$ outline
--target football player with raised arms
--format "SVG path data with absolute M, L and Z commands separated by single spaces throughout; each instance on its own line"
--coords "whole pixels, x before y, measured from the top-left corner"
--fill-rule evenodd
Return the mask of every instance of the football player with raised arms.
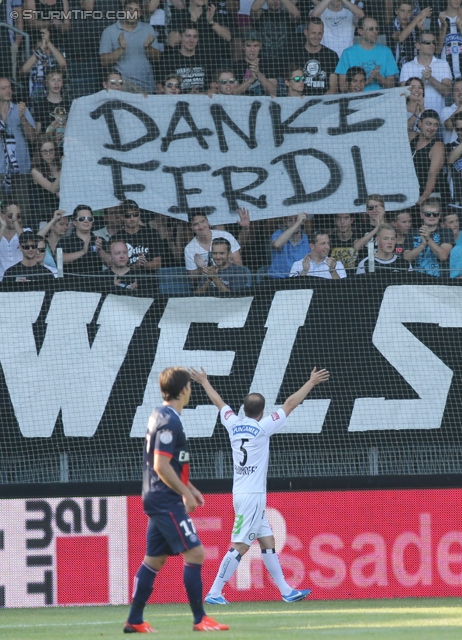
M 287 417 L 306 397 L 314 387 L 328 380 L 330 375 L 327 370 L 314 368 L 309 379 L 301 388 L 288 398 L 276 412 L 264 418 L 265 399 L 260 393 L 250 393 L 244 400 L 244 416 L 241 420 L 224 401 L 208 380 L 206 371 L 201 366 L 201 373 L 193 368 L 188 369 L 192 379 L 202 385 L 210 400 L 220 411 L 221 422 L 228 432 L 233 454 L 234 477 L 233 482 L 233 500 L 235 519 L 231 539 L 231 547 L 223 558 L 215 580 L 205 600 L 209 604 L 225 605 L 229 604 L 222 592 L 224 587 L 236 570 L 242 557 L 248 550 L 254 540 L 258 539 L 262 553 L 263 562 L 280 592 L 284 602 L 296 602 L 305 598 L 310 594 L 310 589 L 293 589 L 285 580 L 279 559 L 275 550 L 275 541 L 271 527 L 266 516 L 266 490 L 270 437 L 285 426 Z
M 184 559 L 183 581 L 193 616 L 193 630 L 203 632 L 228 630 L 229 626 L 220 624 L 206 615 L 203 606 L 203 597 L 201 571 L 206 553 L 197 534 L 190 514 L 204 504 L 204 498 L 197 488 L 189 481 L 189 455 L 186 436 L 181 420 L 182 409 L 188 404 L 191 393 L 191 378 L 187 370 L 181 367 L 171 367 L 162 371 L 159 376 L 159 385 L 163 400 L 163 405 L 153 410 L 148 422 L 143 457 L 143 487 L 142 492 L 144 512 L 149 516 L 147 535 L 146 555 L 134 579 L 134 588 L 129 616 L 124 628 L 124 633 L 154 633 L 152 626 L 143 620 L 144 608 L 153 590 L 154 580 L 170 555 L 182 554 Z

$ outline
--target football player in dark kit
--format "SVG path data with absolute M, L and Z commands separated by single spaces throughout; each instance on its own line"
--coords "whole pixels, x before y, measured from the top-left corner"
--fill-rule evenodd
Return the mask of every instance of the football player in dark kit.
M 201 571 L 205 555 L 205 550 L 199 539 L 190 515 L 199 506 L 203 506 L 204 498 L 189 480 L 189 456 L 186 437 L 180 415 L 183 408 L 188 404 L 191 393 L 191 379 L 188 371 L 180 366 L 163 370 L 159 377 L 159 387 L 164 401 L 162 406 L 156 408 L 149 418 L 143 456 L 143 485 L 142 494 L 144 510 L 149 517 L 146 555 L 135 577 L 131 608 L 123 633 L 155 633 L 149 622 L 142 621 L 144 608 L 153 590 L 153 584 L 156 576 L 170 555 L 184 554 L 184 584 L 194 619 L 193 631 L 222 631 L 230 628 L 206 616 L 203 606 L 203 593 Z

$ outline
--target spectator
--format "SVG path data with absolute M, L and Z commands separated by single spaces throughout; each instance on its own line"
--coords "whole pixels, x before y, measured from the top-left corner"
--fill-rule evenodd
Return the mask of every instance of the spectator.
M 69 35 L 66 51 L 67 56 L 69 79 L 69 88 L 72 98 L 77 98 L 95 93 L 99 90 L 101 79 L 101 66 L 99 50 L 102 33 L 106 28 L 115 23 L 116 17 L 121 16 L 117 10 L 122 9 L 123 2 L 119 0 L 115 3 L 111 0 L 70 0 L 73 9 L 79 9 L 72 14 L 72 28 Z
M 162 77 L 166 77 L 168 73 L 182 77 L 181 89 L 181 93 L 204 92 L 208 85 L 208 80 L 209 70 L 204 58 L 200 52 L 198 47 L 199 41 L 199 31 L 195 26 L 187 25 L 180 30 L 180 44 L 178 48 L 169 48 L 163 58 L 160 72 Z
M 437 46 L 436 50 L 441 59 L 447 61 L 454 78 L 462 76 L 462 17 L 461 0 L 447 0 L 446 7 L 439 15 L 439 19 L 438 23 L 440 30 L 437 39 Z
M 97 237 L 101 237 L 104 241 L 109 242 L 112 236 L 123 229 L 124 225 L 123 217 L 122 217 L 120 205 L 104 209 L 104 219 L 105 225 L 92 233 Z
M 418 54 L 412 61 L 405 63 L 402 67 L 400 75 L 400 83 L 402 87 L 410 77 L 421 77 L 425 87 L 425 109 L 434 109 L 439 115 L 442 111 L 445 105 L 445 98 L 450 94 L 451 86 L 452 74 L 448 63 L 435 57 L 436 38 L 433 33 L 423 30 L 418 35 L 416 46 Z
M 289 66 L 284 75 L 284 83 L 286 87 L 286 97 L 296 97 L 300 98 L 304 97 L 306 88 L 305 83 L 306 77 L 302 69 L 295 64 L 297 63 L 293 63 L 292 66 Z
M 73 227 L 72 233 L 58 242 L 57 248 L 62 248 L 63 252 L 63 263 L 67 272 L 74 274 L 94 274 L 102 271 L 102 264 L 98 254 L 101 249 L 102 238 L 95 238 L 92 234 L 92 229 L 94 220 L 93 213 L 90 207 L 82 204 L 77 206 L 74 210 L 72 219 Z
M 67 65 L 66 61 L 62 54 L 54 45 L 51 41 L 49 32 L 46 28 L 41 30 L 42 39 L 37 42 L 36 49 L 21 68 L 20 73 L 22 75 L 29 74 L 29 96 L 34 101 L 45 96 L 47 92 L 46 81 L 46 77 L 50 71 L 57 70 L 65 70 Z
M 162 94 L 167 95 L 177 95 L 181 93 L 181 86 L 183 82 L 183 77 L 175 74 L 167 74 L 162 84 Z
M 44 133 L 50 134 L 58 145 L 62 147 L 65 127 L 70 107 L 70 101 L 62 95 L 63 85 L 63 75 L 61 71 L 52 70 L 46 77 L 46 84 L 47 92 L 46 96 L 38 99 L 34 104 L 34 116 L 37 134 Z
M 377 242 L 377 251 L 374 256 L 375 271 L 387 270 L 397 273 L 401 273 L 408 270 L 408 266 L 401 255 L 395 252 L 396 240 L 396 233 L 392 225 L 384 223 L 380 228 L 376 236 Z M 369 272 L 369 257 L 367 256 L 360 262 L 356 271 L 356 275 L 360 275 Z
M 54 272 L 52 273 L 57 273 L 57 266 L 56 249 L 60 241 L 67 235 L 69 228 L 70 216 L 64 216 L 64 210 L 56 210 L 50 220 L 39 229 L 37 235 L 46 239 L 46 252 L 44 258 L 44 265 Z
M 367 77 L 366 73 L 363 68 L 357 66 L 353 66 L 348 69 L 346 75 L 346 89 L 347 93 L 360 93 L 364 92 L 366 84 Z
M 359 19 L 364 18 L 364 12 L 360 6 L 348 0 L 316 0 L 316 5 L 310 15 L 314 17 L 320 17 L 324 25 L 324 33 L 322 41 L 323 45 L 332 50 L 340 57 L 345 49 L 353 45 L 355 26 Z
M 442 204 L 440 198 L 430 197 L 421 203 L 420 212 L 423 223 L 421 227 L 410 231 L 406 239 L 404 250 L 404 259 L 411 263 L 416 271 L 440 278 L 443 274 L 444 263 L 448 260 L 452 248 L 455 243 L 453 232 L 449 229 L 440 228 L 439 223 L 441 218 Z
M 37 263 L 37 250 L 39 238 L 32 232 L 26 232 L 19 235 L 19 247 L 22 257 L 20 261 L 6 270 L 3 279 L 6 282 L 10 281 L 21 282 L 38 282 L 50 278 L 53 274 L 41 264 Z M 39 239 L 43 242 L 42 238 Z
M 296 261 L 292 266 L 290 273 L 290 277 L 299 276 L 314 276 L 337 280 L 348 277 L 342 263 L 329 256 L 330 248 L 330 242 L 329 235 L 324 231 L 314 231 L 310 245 L 311 251 L 301 260 Z
M 157 213 L 149 220 L 148 224 L 150 228 L 155 230 L 168 248 L 168 258 L 162 260 L 162 266 L 184 266 L 184 248 L 191 240 L 193 236 L 189 224 L 181 220 L 177 220 L 169 216 Z
M 316 17 L 310 17 L 304 30 L 305 42 L 295 54 L 295 59 L 301 63 L 304 71 L 306 90 L 306 95 L 320 95 L 337 93 L 337 76 L 335 71 L 339 61 L 338 55 L 332 50 L 321 44 L 324 31 L 324 26 L 322 20 Z
M 377 21 L 373 18 L 365 17 L 358 22 L 358 30 L 360 37 L 360 42 L 344 50 L 335 71 L 339 76 L 339 85 L 341 93 L 346 91 L 346 72 L 352 66 L 362 66 L 366 72 L 367 76 L 365 91 L 374 91 L 394 87 L 395 76 L 398 72 L 398 68 L 391 52 L 388 47 L 377 44 L 379 29 Z
M 199 35 L 198 53 L 204 60 L 208 60 L 212 54 L 218 64 L 222 64 L 224 59 L 229 58 L 229 44 L 231 40 L 231 33 L 227 24 L 228 19 L 226 14 L 217 15 L 217 3 L 209 4 L 207 0 L 188 0 L 181 10 L 171 8 L 171 18 L 168 27 L 168 43 L 170 47 L 177 47 L 181 42 L 181 35 L 186 28 L 196 28 Z
M 457 139 L 457 134 L 454 128 L 455 117 L 460 114 L 462 118 L 462 77 L 458 77 L 454 80 L 452 89 L 453 95 L 453 104 L 450 106 L 444 107 L 441 113 L 441 121 L 444 127 L 443 142 L 446 144 L 453 142 Z
M 346 269 L 355 269 L 358 256 L 358 252 L 354 249 L 354 243 L 357 237 L 354 225 L 355 219 L 353 214 L 347 213 L 341 213 L 334 216 L 335 227 L 328 232 L 330 238 L 331 248 L 331 257 L 341 262 Z
M 449 170 L 452 192 L 452 202 L 458 205 L 462 205 L 462 114 L 459 116 L 454 116 L 452 120 L 454 124 L 454 132 L 456 136 L 455 140 L 446 144 L 446 151 L 447 165 Z
M 303 230 L 308 214 L 303 212 L 295 216 L 288 216 L 281 219 L 281 227 L 274 232 L 271 238 L 271 263 L 267 275 L 268 277 L 280 279 L 289 277 L 290 271 L 294 262 L 302 258 L 311 251 L 308 237 Z
M 0 46 L 0 60 L 2 60 L 2 73 L 7 77 L 17 78 L 18 55 L 23 39 L 22 33 L 16 33 L 12 30 L 5 27 L 1 29 Z M 24 32 L 23 5 L 23 0 L 9 0 L 1 4 L 0 21 L 14 27 Z
M 367 244 L 372 240 L 374 240 L 375 247 L 377 247 L 375 237 L 379 229 L 385 221 L 385 201 L 382 195 L 378 194 L 371 194 L 367 196 L 366 205 L 367 219 L 363 222 L 361 224 L 357 230 L 357 239 L 354 243 L 354 248 L 363 258 L 362 254 Z
M 57 269 L 54 268 L 45 263 L 45 259 L 48 252 L 48 244 L 45 238 L 43 238 L 37 235 L 37 250 L 36 259 L 37 265 L 42 265 L 47 269 L 57 278 Z
M 231 249 L 230 260 L 233 264 L 242 265 L 242 260 L 240 252 L 240 245 L 230 233 L 220 230 L 212 230 L 208 219 L 201 208 L 195 208 L 190 210 L 189 219 L 192 230 L 195 236 L 186 246 L 184 252 L 186 269 L 191 276 L 198 276 L 202 274 L 202 268 L 208 265 L 211 249 L 213 239 L 218 237 L 223 238 L 229 241 Z
M 405 86 L 408 87 L 409 95 L 406 100 L 408 123 L 408 131 L 412 131 L 419 132 L 418 124 L 420 121 L 423 111 L 425 110 L 424 103 L 425 90 L 423 81 L 419 78 L 415 77 L 411 77 L 405 82 Z
M 12 102 L 12 90 L 10 82 L 7 78 L 0 78 L 0 137 L 1 141 L 0 158 L 0 189 L 5 193 L 11 193 L 13 198 L 19 205 L 23 214 L 27 216 L 29 204 L 28 197 L 30 165 L 30 157 L 27 142 L 34 143 L 36 139 L 36 132 L 34 119 L 23 102 L 16 104 Z
M 231 247 L 231 243 L 225 238 L 217 237 L 212 240 L 211 251 L 211 258 L 208 264 L 202 268 L 203 278 L 200 279 L 197 287 L 194 292 L 195 295 L 206 295 L 241 291 L 249 287 L 248 282 L 248 271 L 243 266 L 234 264 L 230 261 Z
M 137 203 L 133 200 L 126 200 L 122 202 L 122 213 L 124 224 L 124 228 L 111 236 L 112 242 L 119 240 L 127 244 L 129 255 L 129 265 L 132 270 L 142 273 L 153 274 L 161 267 L 165 260 L 166 250 L 164 243 L 154 229 L 146 228 L 141 221 L 141 212 Z M 106 247 L 104 244 L 104 251 L 101 251 L 101 257 L 108 266 L 110 265 L 110 256 L 106 252 Z
M 453 233 L 454 237 L 454 241 L 457 242 L 460 236 L 459 217 L 457 212 L 453 212 L 450 210 L 445 211 L 447 212 L 443 212 L 442 219 L 441 227 L 445 229 L 451 229 Z
M 0 278 L 3 277 L 4 272 L 10 267 L 20 262 L 22 258 L 22 254 L 19 248 L 19 236 L 25 231 L 32 231 L 28 228 L 24 230 L 21 223 L 21 214 L 19 206 L 15 204 L 3 203 L 0 215 Z
M 120 72 L 116 70 L 112 69 L 106 73 L 105 79 L 103 82 L 103 86 L 106 91 L 110 90 L 123 91 L 124 87 L 124 80 Z
M 459 237 L 451 251 L 449 260 L 450 264 L 450 278 L 462 278 L 462 235 L 459 235 Z
M 272 66 L 261 53 L 261 37 L 255 32 L 251 32 L 244 35 L 244 59 L 233 64 L 235 70 L 240 84 L 244 84 L 246 89 L 244 94 L 254 96 L 265 95 L 275 96 L 277 92 L 277 83 L 276 74 Z
M 217 94 L 222 95 L 242 95 L 246 90 L 248 86 L 244 83 L 240 85 L 233 70 L 229 69 L 218 69 L 213 76 L 213 80 L 210 84 L 210 88 L 209 95 Z
M 408 234 L 412 226 L 412 215 L 407 211 L 400 211 L 398 210 L 391 213 L 391 224 L 395 230 L 396 234 L 396 238 L 395 253 L 401 255 L 404 253 L 404 245 Z
M 126 243 L 119 240 L 114 240 L 109 244 L 110 266 L 106 273 L 111 279 L 112 286 L 110 288 L 111 290 L 116 289 L 127 291 L 135 291 L 139 288 L 137 279 L 133 274 L 128 264 L 129 260 L 129 251 Z
M 277 78 L 282 75 L 286 61 L 292 57 L 293 43 L 295 39 L 296 26 L 300 17 L 300 12 L 295 2 L 291 0 L 254 0 L 251 9 L 251 15 L 253 26 L 261 34 L 262 52 L 266 59 L 272 66 Z
M 136 93 L 156 93 L 156 87 L 151 62 L 160 60 L 161 53 L 153 46 L 155 38 L 154 31 L 151 26 L 141 21 L 141 7 L 136 0 L 127 0 L 124 5 L 125 16 L 123 20 L 119 20 L 114 24 L 107 27 L 102 33 L 99 52 L 102 67 L 115 67 L 121 74 L 124 80 L 123 90 Z
M 386 27 L 385 30 L 387 45 L 394 54 L 395 59 L 400 71 L 404 64 L 413 60 L 417 54 L 416 44 L 418 35 L 418 30 L 423 30 L 425 21 L 432 13 L 432 9 L 427 7 L 414 16 L 414 4 L 412 0 L 395 0 L 395 12 L 396 16 L 393 22 Z
M 61 172 L 61 165 L 58 148 L 52 137 L 48 134 L 38 146 L 36 151 L 33 157 L 31 175 L 33 183 L 30 195 L 30 221 L 31 225 L 34 229 L 38 229 L 41 221 L 47 219 L 50 213 L 58 208 L 59 204 L 59 195 Z
M 44 29 L 49 29 L 52 40 L 55 46 L 62 52 L 66 52 L 68 41 L 68 34 L 71 28 L 70 7 L 68 0 L 24 0 L 24 9 L 30 12 L 31 19 L 25 22 L 26 30 L 40 32 Z
M 418 127 L 420 133 L 412 132 L 409 133 L 409 138 L 414 165 L 420 188 L 419 204 L 428 198 L 431 194 L 435 193 L 439 194 L 444 203 L 448 202 L 449 198 L 449 189 L 448 184 L 442 171 L 445 159 L 445 151 L 443 142 L 437 140 L 436 135 L 440 122 L 439 117 L 437 112 L 431 109 L 426 109 L 422 114 Z

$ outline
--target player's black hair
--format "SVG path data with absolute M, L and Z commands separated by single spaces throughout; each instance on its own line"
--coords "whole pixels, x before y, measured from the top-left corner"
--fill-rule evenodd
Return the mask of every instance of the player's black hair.
M 248 417 L 256 419 L 260 417 L 264 410 L 265 406 L 265 398 L 261 394 L 257 393 L 251 393 L 244 398 L 243 406 L 245 415 Z
M 170 367 L 162 371 L 159 376 L 159 385 L 161 393 L 163 399 L 167 401 L 178 399 L 181 392 L 188 384 L 192 380 L 189 373 L 184 367 Z

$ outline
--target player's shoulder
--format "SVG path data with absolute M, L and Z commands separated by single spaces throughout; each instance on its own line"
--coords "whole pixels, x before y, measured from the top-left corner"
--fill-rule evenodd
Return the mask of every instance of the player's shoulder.
M 164 427 L 174 428 L 176 427 L 181 428 L 181 421 L 177 413 L 172 408 L 167 405 L 162 405 L 153 409 L 148 422 L 148 430 L 152 432 L 157 429 Z

